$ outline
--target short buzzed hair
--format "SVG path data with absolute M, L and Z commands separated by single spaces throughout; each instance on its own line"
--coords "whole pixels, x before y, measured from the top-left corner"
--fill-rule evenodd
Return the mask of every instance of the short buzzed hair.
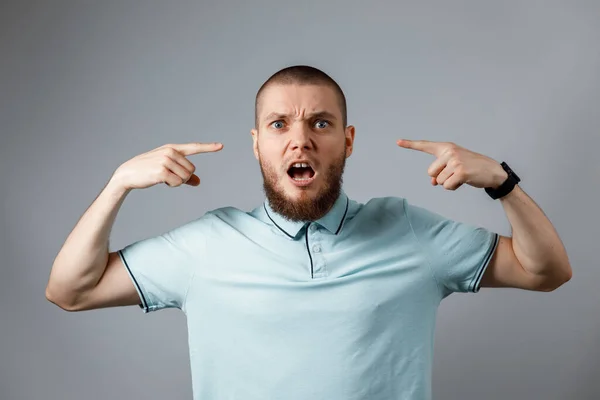
M 347 124 L 347 115 L 346 98 L 341 88 L 336 81 L 324 72 L 314 67 L 303 65 L 296 65 L 282 69 L 275 73 L 264 82 L 256 94 L 255 103 L 255 129 L 259 127 L 258 112 L 261 94 L 270 84 L 289 84 L 312 85 L 326 85 L 333 89 L 337 96 L 343 122 L 344 129 Z

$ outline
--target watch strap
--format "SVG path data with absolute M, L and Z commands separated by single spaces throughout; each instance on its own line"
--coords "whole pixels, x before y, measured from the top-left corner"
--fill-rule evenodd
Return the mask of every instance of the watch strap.
M 508 177 L 502 185 L 495 189 L 490 187 L 484 189 L 493 200 L 498 199 L 503 197 L 510 193 L 514 188 L 521 180 L 515 172 L 510 168 L 506 162 L 502 162 L 501 165 L 508 175 Z

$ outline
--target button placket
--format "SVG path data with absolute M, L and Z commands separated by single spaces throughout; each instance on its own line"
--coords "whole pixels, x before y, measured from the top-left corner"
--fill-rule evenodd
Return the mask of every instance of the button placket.
M 310 248 L 313 270 L 313 277 L 319 277 L 326 276 L 325 261 L 323 254 L 323 250 L 322 245 L 319 240 L 320 235 L 318 231 L 318 227 L 314 224 L 311 224 L 309 228 L 309 240 L 311 244 Z

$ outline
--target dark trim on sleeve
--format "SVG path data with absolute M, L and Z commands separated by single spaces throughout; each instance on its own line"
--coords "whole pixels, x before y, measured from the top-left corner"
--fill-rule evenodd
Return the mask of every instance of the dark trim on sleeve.
M 494 238 L 488 252 L 480 269 L 478 272 L 474 283 L 473 292 L 477 293 L 480 289 L 481 280 L 486 269 L 494 254 L 499 242 L 499 234 L 494 232 Z
M 124 256 L 121 250 L 118 251 L 118 252 L 134 283 L 137 289 L 142 301 L 142 304 L 139 304 L 140 308 L 147 312 L 149 310 L 147 302 L 144 296 L 140 286 L 135 278 L 134 274 L 132 273 Z

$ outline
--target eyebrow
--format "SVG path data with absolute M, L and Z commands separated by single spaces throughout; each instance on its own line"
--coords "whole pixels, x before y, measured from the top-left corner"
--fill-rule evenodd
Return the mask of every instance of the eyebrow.
M 333 120 L 337 120 L 337 117 L 333 114 L 327 111 L 316 111 L 318 112 L 311 113 L 307 115 L 307 118 L 321 118 Z M 289 114 L 278 112 L 272 112 L 265 117 L 264 120 L 272 120 L 285 118 L 289 116 Z

